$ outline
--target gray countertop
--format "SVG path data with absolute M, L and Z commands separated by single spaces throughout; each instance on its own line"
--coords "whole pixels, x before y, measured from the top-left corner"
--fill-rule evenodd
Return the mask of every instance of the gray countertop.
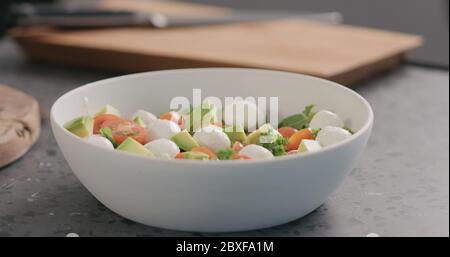
M 29 93 L 38 99 L 43 110 L 42 132 L 39 140 L 25 156 L 18 161 L 0 170 L 0 236 L 63 236 L 72 232 L 84 236 L 209 236 L 213 235 L 238 236 L 365 236 L 371 232 L 381 236 L 449 236 L 449 75 L 447 70 L 436 70 L 406 65 L 357 85 L 355 89 L 371 103 L 375 114 L 375 123 L 372 136 L 365 153 L 351 174 L 326 203 L 306 217 L 284 225 L 266 229 L 241 233 L 211 234 L 171 231 L 138 224 L 123 218 L 108 210 L 83 187 L 71 171 L 61 154 L 52 135 L 48 120 L 48 112 L 51 105 L 61 94 L 82 84 L 119 74 L 81 70 L 27 62 L 10 41 L 0 39 L 0 83 L 9 85 Z

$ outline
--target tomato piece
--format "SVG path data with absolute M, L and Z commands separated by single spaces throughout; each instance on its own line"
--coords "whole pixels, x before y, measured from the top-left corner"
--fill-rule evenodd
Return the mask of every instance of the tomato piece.
M 238 141 L 236 141 L 232 146 L 232 150 L 236 152 L 238 152 L 244 147 L 242 143 Z
M 111 114 L 103 114 L 96 116 L 94 119 L 94 124 L 93 133 L 96 134 L 100 134 L 100 131 L 99 131 L 102 125 L 105 121 L 112 120 L 121 119 L 123 119 L 118 116 Z
M 161 119 L 168 120 L 176 122 L 178 122 L 177 120 L 173 120 L 174 117 L 172 116 L 174 116 L 172 112 L 167 112 L 162 114 L 161 114 L 159 118 Z
M 185 159 L 185 152 L 181 152 L 179 153 L 174 157 L 177 159 Z
M 290 138 L 292 135 L 298 131 L 297 129 L 290 127 L 282 127 L 278 129 L 278 131 L 282 136 L 286 138 Z
M 124 119 L 112 119 L 102 122 L 101 128 L 107 127 L 111 129 L 113 138 L 117 144 L 121 144 L 126 138 L 131 137 L 140 143 L 143 144 L 147 143 L 149 136 L 147 130 L 136 123 L 132 121 Z
M 217 160 L 218 158 L 215 152 L 212 150 L 208 148 L 203 146 L 198 146 L 200 147 L 195 147 L 190 150 L 193 152 L 199 152 L 204 153 L 208 155 L 210 160 Z
M 247 155 L 233 154 L 232 156 L 231 154 L 231 159 L 234 160 L 248 160 L 252 159 L 248 156 Z
M 293 134 L 288 140 L 288 143 L 286 149 L 288 152 L 292 150 L 298 150 L 298 148 L 300 144 L 303 139 L 314 139 L 314 135 L 312 133 L 310 129 L 302 129 Z
M 168 112 L 164 113 L 159 117 L 160 119 L 172 121 L 179 125 L 181 129 L 184 129 L 185 122 L 183 118 L 179 113 L 175 112 L 171 111 L 173 112 Z

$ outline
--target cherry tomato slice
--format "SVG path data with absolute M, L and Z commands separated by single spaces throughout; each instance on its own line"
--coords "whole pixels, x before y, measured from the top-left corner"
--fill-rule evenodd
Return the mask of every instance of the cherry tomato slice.
M 282 127 L 278 129 L 278 131 L 282 136 L 286 138 L 290 138 L 292 135 L 298 131 L 297 129 L 290 127 Z
M 248 156 L 247 155 L 233 154 L 232 156 L 231 154 L 231 159 L 234 160 L 248 160 L 252 159 Z
M 99 131 L 102 125 L 105 121 L 112 120 L 121 119 L 121 118 L 115 115 L 109 114 L 103 114 L 96 116 L 94 119 L 94 124 L 93 133 L 96 134 L 100 134 L 100 131 Z
M 174 157 L 177 159 L 185 159 L 185 152 L 181 152 L 179 153 Z
M 190 150 L 193 152 L 199 152 L 204 153 L 208 155 L 210 160 L 217 160 L 218 158 L 214 151 L 208 148 L 203 146 L 198 146 L 200 147 L 195 147 Z
M 131 137 L 140 143 L 143 144 L 147 143 L 149 136 L 147 130 L 134 122 L 129 120 L 123 119 L 116 119 L 112 120 L 108 120 L 104 122 L 101 126 L 101 128 L 107 127 L 111 129 L 113 137 L 117 144 L 121 144 L 126 138 Z
M 310 129 L 302 129 L 293 134 L 288 140 L 287 149 L 287 151 L 296 150 L 298 149 L 300 144 L 303 139 L 314 139 L 314 137 Z
M 236 141 L 232 146 L 232 150 L 236 152 L 238 152 L 244 147 L 243 144 L 238 141 Z

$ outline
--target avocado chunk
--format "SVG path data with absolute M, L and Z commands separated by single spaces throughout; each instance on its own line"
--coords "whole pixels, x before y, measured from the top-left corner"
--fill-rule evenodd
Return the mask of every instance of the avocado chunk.
M 121 114 L 120 114 L 119 110 L 118 110 L 112 106 L 108 104 L 107 104 L 98 111 L 94 116 L 96 116 L 104 114 L 110 114 L 115 115 L 120 117 Z
M 114 140 L 112 132 L 110 128 L 108 127 L 104 127 L 99 130 L 101 135 L 108 139 L 113 145 L 115 149 L 118 146 L 115 140 Z
M 186 151 L 190 151 L 192 148 L 196 147 L 200 146 L 199 145 L 195 139 L 191 136 L 187 130 L 184 130 L 172 136 L 171 140 L 177 144 L 182 150 Z
M 189 117 L 187 120 L 187 124 L 191 131 L 195 131 L 195 130 L 207 125 L 218 121 L 218 109 L 211 103 L 207 101 L 205 101 L 200 105 L 192 108 L 190 112 L 189 113 Z M 195 119 L 194 121 L 194 117 L 195 115 Z
M 248 135 L 245 141 L 243 142 L 247 145 L 252 144 L 258 144 L 259 142 L 259 140 L 261 132 L 258 130 L 256 130 L 254 131 Z
M 248 135 L 246 141 L 245 139 L 245 144 L 258 144 L 260 143 L 259 140 L 262 132 L 263 133 L 269 133 L 269 130 L 273 130 L 272 126 L 269 124 L 264 124 L 258 129 L 254 131 Z
M 123 151 L 135 154 L 151 157 L 154 157 L 154 154 L 138 142 L 132 138 L 130 137 L 129 137 L 119 145 L 116 149 L 120 151 Z
M 184 155 L 184 159 L 199 160 L 209 160 L 209 155 L 206 154 L 201 152 L 185 152 Z
M 314 152 L 320 150 L 322 147 L 319 142 L 315 140 L 311 140 L 303 139 L 300 144 L 298 150 L 301 153 Z
M 87 137 L 93 134 L 93 121 L 92 117 L 88 116 L 81 116 L 70 121 L 65 124 L 64 123 L 64 127 L 72 133 L 82 138 Z
M 135 123 L 142 127 L 146 128 L 146 126 L 144 122 L 141 117 L 137 116 L 132 120 L 135 122 Z
M 245 142 L 247 138 L 247 136 L 244 130 L 244 128 L 239 124 L 233 125 L 235 126 L 225 128 L 225 130 L 224 130 L 227 135 L 232 143 L 236 142 L 237 141 L 241 142 Z

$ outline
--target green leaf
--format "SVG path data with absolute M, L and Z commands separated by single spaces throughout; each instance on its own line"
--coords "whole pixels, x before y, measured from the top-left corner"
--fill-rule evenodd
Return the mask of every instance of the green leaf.
M 311 104 L 309 105 L 308 105 L 304 108 L 303 112 L 289 116 L 281 121 L 278 126 L 279 127 L 291 127 L 297 129 L 303 129 L 309 127 L 309 123 L 314 115 L 315 113 L 312 111 L 315 105 Z
M 319 128 L 314 128 L 316 129 L 312 129 L 312 133 L 314 137 L 315 138 L 316 138 L 321 129 Z
M 259 141 L 259 145 L 271 151 L 274 156 L 279 156 L 286 155 L 285 145 L 287 145 L 288 141 L 287 139 L 277 133 L 277 131 L 272 128 L 272 129 L 267 130 L 269 131 L 265 133 L 261 133 Z
M 302 113 L 309 118 L 314 113 L 312 111 L 315 106 L 314 104 L 310 104 L 310 105 L 305 106 L 304 111 Z
M 218 159 L 221 160 L 230 160 L 232 155 L 234 154 L 234 151 L 231 149 L 220 149 L 217 153 Z

